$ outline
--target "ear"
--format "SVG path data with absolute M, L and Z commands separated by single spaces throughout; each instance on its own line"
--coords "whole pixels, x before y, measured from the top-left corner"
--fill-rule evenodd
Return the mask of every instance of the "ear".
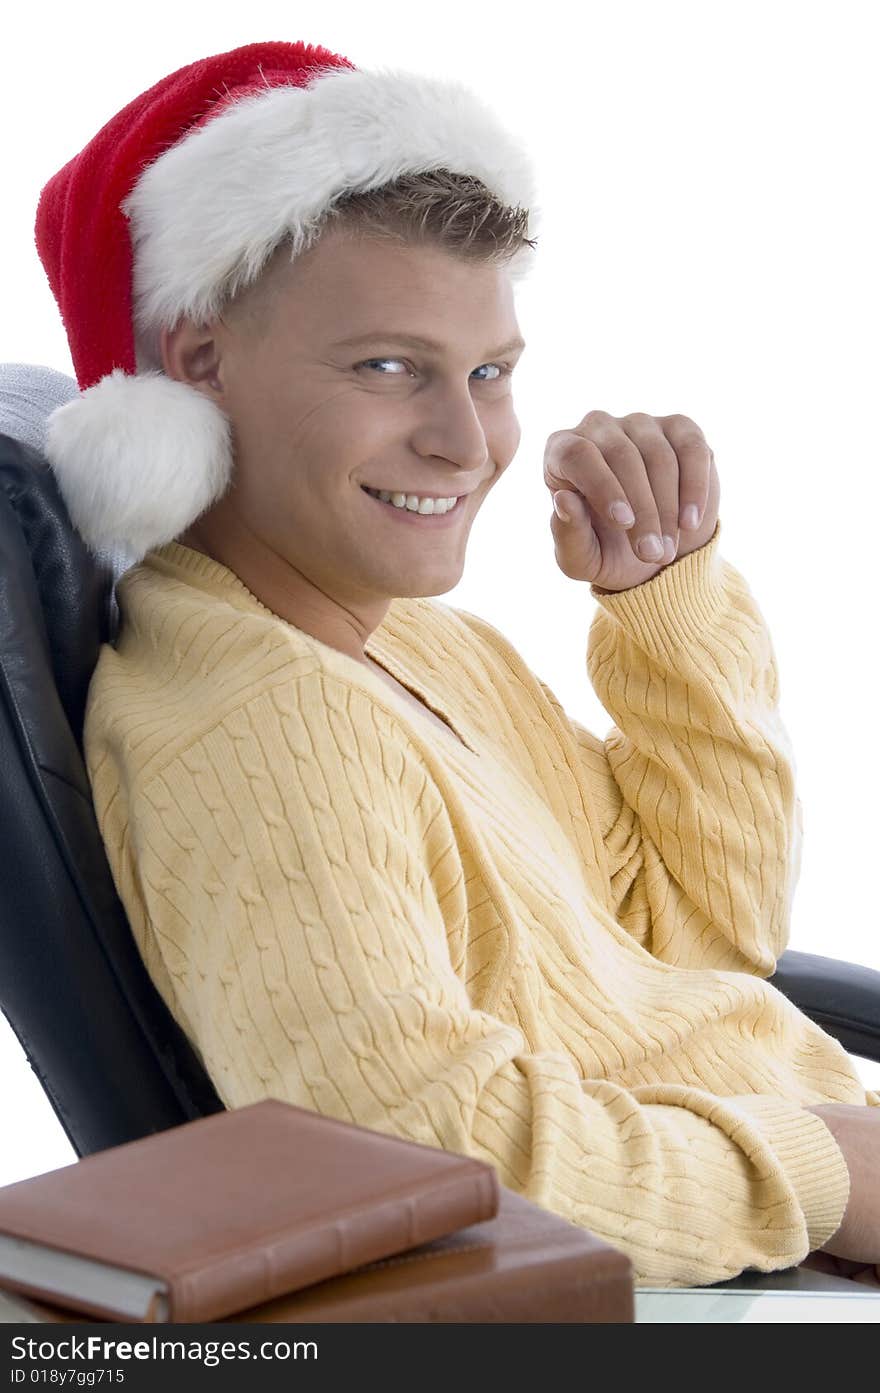
M 167 377 L 198 390 L 220 406 L 224 405 L 225 393 L 223 380 L 225 365 L 217 325 L 199 325 L 188 319 L 184 319 L 173 329 L 163 328 L 160 332 L 159 347 L 163 370 Z

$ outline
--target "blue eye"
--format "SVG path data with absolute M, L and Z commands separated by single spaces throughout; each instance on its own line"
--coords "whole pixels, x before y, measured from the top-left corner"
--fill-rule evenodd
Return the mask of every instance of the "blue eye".
M 389 363 L 394 362 L 401 363 L 404 361 L 391 358 L 375 358 L 366 361 L 358 366 L 369 367 L 375 364 L 383 363 Z
M 491 363 L 483 365 L 485 367 L 493 367 L 497 369 L 497 376 L 490 379 L 486 378 L 480 379 L 484 381 L 500 382 L 506 378 L 510 378 L 514 370 L 512 365 L 500 363 Z

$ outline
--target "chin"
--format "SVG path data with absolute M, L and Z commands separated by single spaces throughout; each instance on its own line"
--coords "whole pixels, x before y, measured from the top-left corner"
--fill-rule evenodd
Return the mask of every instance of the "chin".
M 408 582 L 401 577 L 398 581 L 394 594 L 399 598 L 424 598 L 446 594 L 458 584 L 462 577 L 464 566 L 445 569 L 443 574 L 435 577 L 411 577 Z

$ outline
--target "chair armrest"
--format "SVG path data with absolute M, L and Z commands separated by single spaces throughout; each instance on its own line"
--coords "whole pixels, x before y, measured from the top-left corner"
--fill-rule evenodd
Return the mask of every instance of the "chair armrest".
M 768 980 L 808 1016 L 842 1044 L 850 1053 L 880 1063 L 880 972 L 864 966 L 788 949 L 778 960 L 776 973 Z

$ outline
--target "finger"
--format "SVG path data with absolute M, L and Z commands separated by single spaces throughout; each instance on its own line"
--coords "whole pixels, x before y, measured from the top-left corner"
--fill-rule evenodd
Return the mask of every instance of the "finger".
M 662 532 L 657 504 L 641 452 L 624 431 L 616 418 L 608 417 L 607 422 L 599 422 L 593 429 L 594 437 L 612 471 L 623 486 L 635 516 L 635 522 L 627 533 L 632 550 L 641 562 L 655 564 L 663 558 Z
M 605 518 L 622 529 L 631 527 L 636 519 L 619 480 L 609 467 L 599 447 L 588 437 L 575 431 L 562 430 L 555 432 L 549 437 L 545 448 L 543 469 L 545 482 L 552 494 L 559 490 L 570 489 L 582 494 L 599 518 Z
M 696 531 L 702 522 L 709 495 L 710 483 L 710 468 L 714 456 L 701 430 L 690 418 L 679 414 L 658 418 L 665 436 L 676 453 L 679 465 L 679 519 L 681 527 L 687 531 Z
M 580 494 L 567 489 L 558 491 L 553 497 L 554 510 L 551 516 L 551 528 L 554 540 L 557 564 L 566 576 L 573 579 L 591 582 L 602 572 L 603 559 L 600 542 L 593 526 L 589 506 Z
M 675 451 L 666 437 L 657 419 L 644 413 L 633 413 L 621 419 L 621 428 L 640 452 L 656 505 L 664 547 L 663 560 L 667 564 L 675 558 L 679 544 L 679 464 Z

